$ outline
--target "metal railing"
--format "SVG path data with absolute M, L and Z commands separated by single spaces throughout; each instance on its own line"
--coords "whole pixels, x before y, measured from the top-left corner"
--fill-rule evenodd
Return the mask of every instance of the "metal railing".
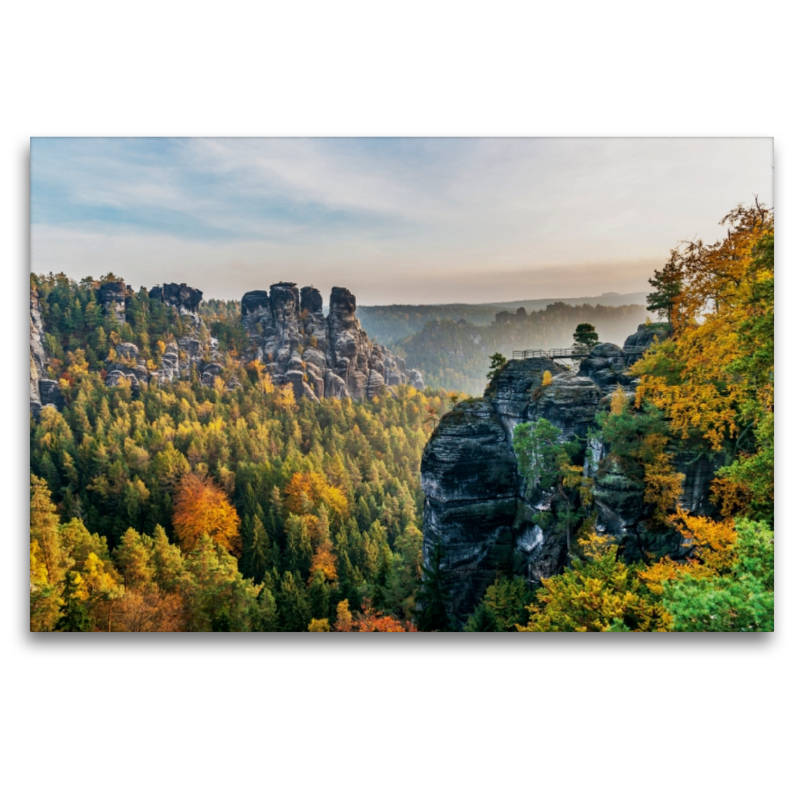
M 566 348 L 546 350 L 535 350 L 513 351 L 512 360 L 517 360 L 540 357 L 546 357 L 551 359 L 566 358 L 586 358 L 589 354 L 588 348 Z
M 588 357 L 591 349 L 583 347 L 573 347 L 571 348 L 566 348 L 546 350 L 541 349 L 531 350 L 513 351 L 512 360 L 519 360 L 531 358 L 544 357 L 552 359 L 564 358 L 573 359 L 580 359 Z M 625 346 L 622 353 L 626 355 L 631 354 L 643 353 L 647 351 L 650 345 L 642 346 Z

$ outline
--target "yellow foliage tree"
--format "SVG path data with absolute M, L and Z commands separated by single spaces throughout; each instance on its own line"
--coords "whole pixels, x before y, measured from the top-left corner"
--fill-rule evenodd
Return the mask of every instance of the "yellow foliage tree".
M 628 404 L 627 397 L 621 385 L 618 384 L 616 389 L 612 395 L 610 405 L 610 414 L 615 416 L 623 413 L 627 407 Z
M 291 385 L 287 384 L 277 389 L 275 396 L 275 405 L 278 409 L 290 412 L 294 412 L 298 409 L 295 399 L 294 391 Z
M 193 550 L 203 535 L 208 535 L 213 541 L 235 555 L 240 551 L 239 516 L 223 491 L 215 484 L 211 478 L 194 473 L 188 473 L 180 480 L 174 502 L 173 523 L 180 546 L 186 552 Z
M 774 268 L 767 259 L 757 258 L 757 246 L 773 235 L 774 223 L 772 214 L 757 204 L 751 208 L 739 207 L 722 220 L 729 228 L 727 237 L 712 245 L 693 241 L 673 251 L 669 262 L 662 273 L 669 272 L 677 293 L 671 301 L 671 318 L 676 330 L 673 338 L 652 347 L 632 369 L 642 379 L 637 391 L 637 401 L 647 398 L 668 414 L 673 431 L 686 438 L 696 429 L 718 450 L 728 438 L 737 436 L 741 426 L 740 412 L 743 407 L 756 406 L 768 412 L 773 408 L 774 383 L 771 377 L 771 363 L 764 363 L 761 370 L 742 369 L 742 330 L 748 330 L 753 316 L 771 312 L 773 302 L 767 288 L 774 278 Z
M 736 530 L 732 519 L 716 521 L 706 517 L 692 517 L 682 508 L 669 519 L 683 534 L 688 557 L 686 562 L 678 563 L 667 557 L 652 565 L 639 571 L 638 575 L 654 594 L 662 594 L 665 581 L 676 579 L 679 575 L 688 573 L 698 577 L 710 577 L 730 569 L 735 557 Z
M 353 630 L 353 617 L 349 607 L 349 601 L 345 599 L 337 603 L 337 615 L 334 629 L 338 632 L 349 632 Z
M 617 546 L 610 544 L 608 537 L 591 532 L 581 542 L 585 563 L 574 559 L 572 568 L 557 576 L 543 579 L 543 588 L 538 591 L 536 602 L 527 607 L 531 618 L 526 626 L 517 625 L 517 630 L 534 632 L 553 631 L 608 631 L 614 628 L 641 631 L 666 631 L 669 625 L 669 617 L 659 603 L 640 590 L 640 581 L 631 567 L 617 560 Z
M 348 506 L 347 499 L 341 490 L 336 487 L 330 485 L 323 475 L 317 472 L 297 472 L 292 477 L 284 490 L 285 500 L 284 508 L 295 515 L 304 515 L 318 509 L 324 504 L 332 512 L 340 517 L 344 517 L 347 513 Z
M 309 584 L 313 579 L 315 572 L 321 572 L 329 582 L 334 583 L 338 577 L 336 566 L 336 557 L 333 552 L 330 540 L 325 540 L 317 549 L 312 558 L 309 577 Z

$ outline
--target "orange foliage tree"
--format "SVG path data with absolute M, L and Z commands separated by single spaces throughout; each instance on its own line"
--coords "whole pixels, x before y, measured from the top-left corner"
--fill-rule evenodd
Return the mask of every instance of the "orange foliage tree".
M 182 549 L 186 552 L 192 551 L 204 534 L 233 554 L 238 556 L 240 549 L 239 516 L 223 491 L 210 478 L 193 473 L 184 475 L 179 484 L 174 502 L 173 523 L 177 537 Z
M 385 614 L 380 611 L 373 610 L 371 606 L 367 604 L 362 614 L 358 615 L 353 624 L 352 630 L 358 632 L 414 632 L 418 630 L 412 622 L 403 623 L 391 614 Z

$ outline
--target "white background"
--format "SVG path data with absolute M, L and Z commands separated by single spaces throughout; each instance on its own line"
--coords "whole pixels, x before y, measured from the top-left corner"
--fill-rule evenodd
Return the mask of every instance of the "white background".
M 797 426 L 783 410 L 779 415 L 778 632 L 770 636 L 331 637 L 289 636 L 35 637 L 27 633 L 27 401 L 28 137 L 35 135 L 774 135 L 779 281 L 779 406 L 792 409 L 792 300 L 797 300 L 797 31 L 786 3 L 434 3 L 162 3 L 52 2 L 5 5 L 2 26 L 2 204 L 4 371 L 2 398 L 5 543 L 2 550 L 2 786 L 6 797 L 490 797 L 739 798 L 796 796 L 798 685 L 797 526 L 790 511 L 795 482 L 790 458 Z

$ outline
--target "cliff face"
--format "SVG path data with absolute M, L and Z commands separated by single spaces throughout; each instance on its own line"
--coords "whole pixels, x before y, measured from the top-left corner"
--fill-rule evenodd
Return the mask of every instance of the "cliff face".
M 394 356 L 387 348 L 370 342 L 355 313 L 357 300 L 345 287 L 331 290 L 329 315 L 324 315 L 321 292 L 311 286 L 298 289 L 295 283 L 282 282 L 272 285 L 269 291 L 249 291 L 242 299 L 242 322 L 250 343 L 242 363 L 259 358 L 277 385 L 292 385 L 296 398 L 317 401 L 323 397 L 371 399 L 385 386 L 391 393 L 398 384 L 410 384 L 421 390 L 424 386 L 420 372 L 406 369 L 404 359 Z M 104 365 L 107 386 L 117 386 L 122 379 L 137 387 L 155 381 L 162 384 L 188 378 L 194 369 L 204 385 L 211 387 L 224 372 L 217 340 L 211 336 L 199 312 L 203 292 L 185 284 L 168 283 L 151 289 L 148 296 L 175 309 L 180 317 L 182 335 L 167 343 L 157 370 L 148 366 L 134 342 L 119 342 L 112 347 Z M 35 413 L 50 402 L 61 409 L 64 401 L 57 381 L 45 379 L 47 360 L 43 345 L 44 330 L 36 292 L 32 288 L 30 304 L 30 405 Z M 132 291 L 123 281 L 105 281 L 95 292 L 103 314 L 124 325 L 126 306 Z M 224 386 L 233 390 L 241 385 L 234 376 Z
M 565 440 L 576 434 L 585 437 L 602 395 L 595 383 L 566 369 L 547 357 L 510 361 L 487 388 L 483 399 L 463 402 L 443 418 L 424 451 L 421 466 L 422 487 L 426 497 L 423 522 L 425 559 L 429 559 L 436 542 L 442 542 L 441 567 L 447 578 L 452 600 L 452 612 L 462 620 L 473 608 L 498 572 L 523 574 L 533 583 L 558 572 L 566 558 L 567 536 L 554 528 L 544 530 L 536 520 L 553 499 L 527 487 L 520 475 L 512 445 L 514 427 L 543 417 L 560 429 Z M 553 381 L 544 387 L 543 374 L 550 371 Z
M 249 292 L 242 299 L 243 324 L 250 340 L 247 358 L 260 360 L 277 385 L 291 384 L 296 397 L 318 400 L 324 397 L 371 399 L 385 386 L 389 388 L 404 383 L 409 383 L 419 389 L 425 388 L 420 373 L 415 370 L 407 371 L 403 359 L 396 357 L 385 347 L 371 343 L 355 314 L 356 302 L 354 295 L 344 288 L 336 287 L 331 291 L 328 317 L 324 315 L 321 293 L 313 287 L 305 287 L 298 291 L 296 284 L 283 282 L 272 285 L 269 292 L 261 290 Z
M 37 414 L 43 406 L 53 405 L 60 410 L 64 405 L 64 398 L 57 381 L 45 377 L 47 360 L 43 344 L 44 336 L 44 329 L 36 291 L 31 287 L 30 296 L 30 411 Z
M 642 355 L 654 341 L 666 339 L 671 334 L 671 326 L 664 323 L 658 324 L 642 324 L 638 325 L 636 333 L 629 335 L 625 341 L 623 349 L 626 366 L 630 366 L 642 357 Z
M 43 326 L 38 303 L 38 295 L 32 287 L 30 293 L 30 410 L 36 412 L 42 407 L 39 385 L 39 381 L 45 373 L 46 361 L 43 345 Z
M 429 564 L 435 543 L 441 543 L 441 567 L 451 598 L 450 612 L 462 623 L 498 574 L 523 575 L 532 586 L 560 571 L 568 558 L 567 534 L 552 513 L 564 505 L 562 497 L 525 484 L 512 445 L 515 426 L 543 418 L 559 428 L 561 441 L 583 436 L 583 444 L 575 459 L 584 466 L 584 474 L 594 478 L 593 501 L 597 529 L 610 535 L 619 543 L 622 557 L 637 561 L 647 553 L 668 554 L 680 559 L 685 553 L 680 535 L 653 534 L 648 526 L 643 479 L 608 453 L 605 445 L 590 429 L 601 403 L 618 385 L 632 388 L 634 379 L 626 371 L 625 359 L 639 360 L 642 350 L 626 352 L 615 345 L 598 344 L 575 373 L 545 357 L 511 361 L 493 379 L 481 399 L 462 402 L 442 419 L 423 452 L 420 481 L 425 494 L 423 554 Z M 708 458 L 677 452 L 674 463 L 677 470 L 685 474 L 681 505 L 695 513 L 711 513 L 708 488 L 716 466 Z M 545 370 L 553 375 L 549 385 L 542 385 Z
M 177 311 L 183 323 L 188 326 L 190 333 L 166 344 L 159 369 L 149 370 L 136 345 L 129 342 L 121 342 L 113 348 L 113 355 L 106 360 L 106 385 L 115 387 L 121 379 L 129 381 L 132 386 L 146 385 L 152 380 L 163 384 L 182 379 L 188 379 L 193 368 L 197 370 L 204 385 L 213 387 L 214 379 L 223 371 L 219 363 L 218 342 L 211 336 L 199 313 L 199 306 L 203 296 L 201 291 L 183 284 L 168 283 L 150 289 L 149 297 L 163 302 Z M 118 305 L 103 305 L 107 313 L 119 313 L 119 292 L 112 295 Z M 116 283 L 100 286 L 100 297 L 109 296 L 110 291 L 107 287 L 118 287 Z M 124 323 L 124 304 L 121 318 Z

